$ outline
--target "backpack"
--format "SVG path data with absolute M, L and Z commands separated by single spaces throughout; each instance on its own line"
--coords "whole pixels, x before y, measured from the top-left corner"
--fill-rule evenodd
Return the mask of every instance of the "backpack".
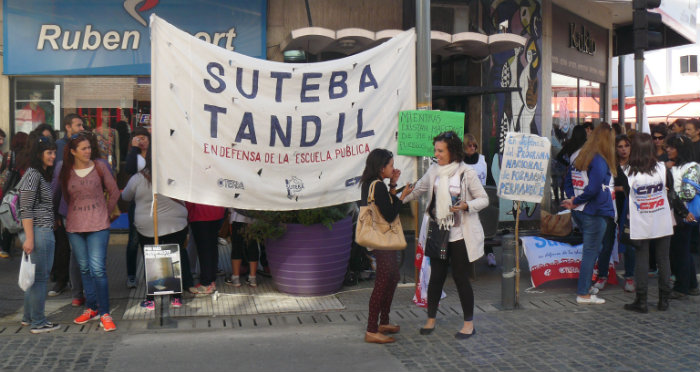
M 16 186 L 9 190 L 4 194 L 0 203 L 0 219 L 1 229 L 7 230 L 10 234 L 16 234 L 22 231 L 23 227 L 19 215 L 20 194 L 19 190 L 20 181 Z M 41 184 L 41 180 L 37 187 L 37 200 L 41 198 L 40 190 Z
M 14 234 L 19 233 L 23 228 L 20 220 L 19 219 L 19 192 L 15 187 L 5 193 L 0 204 L 0 224 L 2 225 L 2 229 L 7 230 L 9 233 Z

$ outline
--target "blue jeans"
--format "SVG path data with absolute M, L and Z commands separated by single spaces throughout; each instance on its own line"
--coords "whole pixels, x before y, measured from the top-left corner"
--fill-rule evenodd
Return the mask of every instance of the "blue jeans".
M 593 270 L 601 249 L 603 240 L 608 222 L 612 220 L 610 217 L 591 215 L 578 211 L 572 211 L 572 216 L 577 226 L 582 230 L 583 236 L 583 250 L 579 274 L 577 289 L 577 295 L 582 296 L 588 295 L 590 289 Z
M 612 252 L 614 245 L 615 237 L 617 226 L 612 219 L 608 219 L 604 235 L 602 244 L 602 248 L 599 255 L 597 260 L 598 264 L 598 278 L 608 278 L 609 265 Z
M 35 264 L 35 280 L 33 285 L 24 293 L 24 308 L 23 321 L 30 322 L 32 327 L 39 327 L 47 323 L 45 312 L 45 302 L 47 294 L 47 283 L 54 259 L 55 241 L 53 229 L 44 227 L 34 227 L 34 247 L 33 251 L 30 255 L 31 262 Z
M 81 233 L 68 233 L 69 240 L 80 269 L 83 286 L 86 298 L 86 304 L 87 308 L 98 311 L 100 316 L 109 312 L 109 301 L 108 282 L 106 268 L 106 256 L 109 237 L 109 230 L 105 229 L 97 232 Z

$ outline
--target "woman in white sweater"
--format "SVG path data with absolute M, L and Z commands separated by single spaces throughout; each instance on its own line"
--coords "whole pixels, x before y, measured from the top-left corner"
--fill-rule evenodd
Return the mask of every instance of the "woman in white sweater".
M 193 279 L 191 274 L 188 256 L 185 249 L 185 242 L 187 237 L 188 227 L 187 217 L 188 213 L 184 203 L 161 195 L 158 199 L 157 211 L 158 217 L 158 224 L 159 244 L 178 244 L 180 256 L 182 281 L 182 287 L 193 292 Z M 128 202 L 135 201 L 134 223 L 139 235 L 139 241 L 142 246 L 154 244 L 154 232 L 153 217 L 151 213 L 151 208 L 153 201 L 153 194 L 151 180 L 151 160 L 147 157 L 145 168 L 132 176 L 121 195 L 122 199 Z M 153 296 L 148 296 L 140 305 L 147 310 L 155 310 Z M 182 306 L 182 298 L 180 294 L 176 294 L 171 300 L 171 305 L 176 308 Z
M 468 264 L 484 255 L 484 233 L 478 214 L 480 210 L 488 206 L 488 197 L 475 171 L 463 162 L 463 151 L 462 142 L 455 132 L 443 132 L 433 139 L 434 153 L 437 163 L 431 166 L 423 177 L 416 183 L 415 188 L 402 202 L 406 203 L 427 193 L 431 200 L 426 211 L 442 230 L 449 230 L 448 244 L 437 251 L 426 250 L 425 255 L 430 257 L 431 275 L 428 287 L 428 320 L 419 333 L 426 335 L 434 331 L 437 310 L 448 267 L 451 263 L 453 276 L 457 287 L 464 316 L 464 324 L 460 331 L 455 334 L 456 339 L 466 339 L 476 333 L 473 323 L 474 298 L 468 275 Z

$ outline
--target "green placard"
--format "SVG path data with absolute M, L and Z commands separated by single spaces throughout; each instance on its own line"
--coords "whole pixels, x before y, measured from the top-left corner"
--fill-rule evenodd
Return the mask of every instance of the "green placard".
M 457 133 L 461 140 L 463 139 L 464 129 L 464 120 L 465 114 L 461 112 L 418 110 L 412 110 L 408 111 L 400 111 L 399 116 L 398 143 L 397 154 L 409 156 L 422 156 L 431 157 L 434 155 L 433 138 L 443 132 L 452 130 Z

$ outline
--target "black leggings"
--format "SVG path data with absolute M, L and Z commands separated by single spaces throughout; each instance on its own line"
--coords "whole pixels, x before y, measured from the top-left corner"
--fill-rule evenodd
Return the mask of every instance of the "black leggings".
M 428 289 L 428 318 L 435 318 L 443 288 L 444 283 L 447 277 L 448 267 L 451 261 L 453 279 L 456 284 L 464 316 L 464 321 L 470 321 L 473 319 L 474 297 L 469 278 L 469 261 L 464 240 L 461 240 L 453 242 L 449 242 L 447 249 L 447 260 L 443 260 L 431 257 L 430 261 L 431 271 Z

